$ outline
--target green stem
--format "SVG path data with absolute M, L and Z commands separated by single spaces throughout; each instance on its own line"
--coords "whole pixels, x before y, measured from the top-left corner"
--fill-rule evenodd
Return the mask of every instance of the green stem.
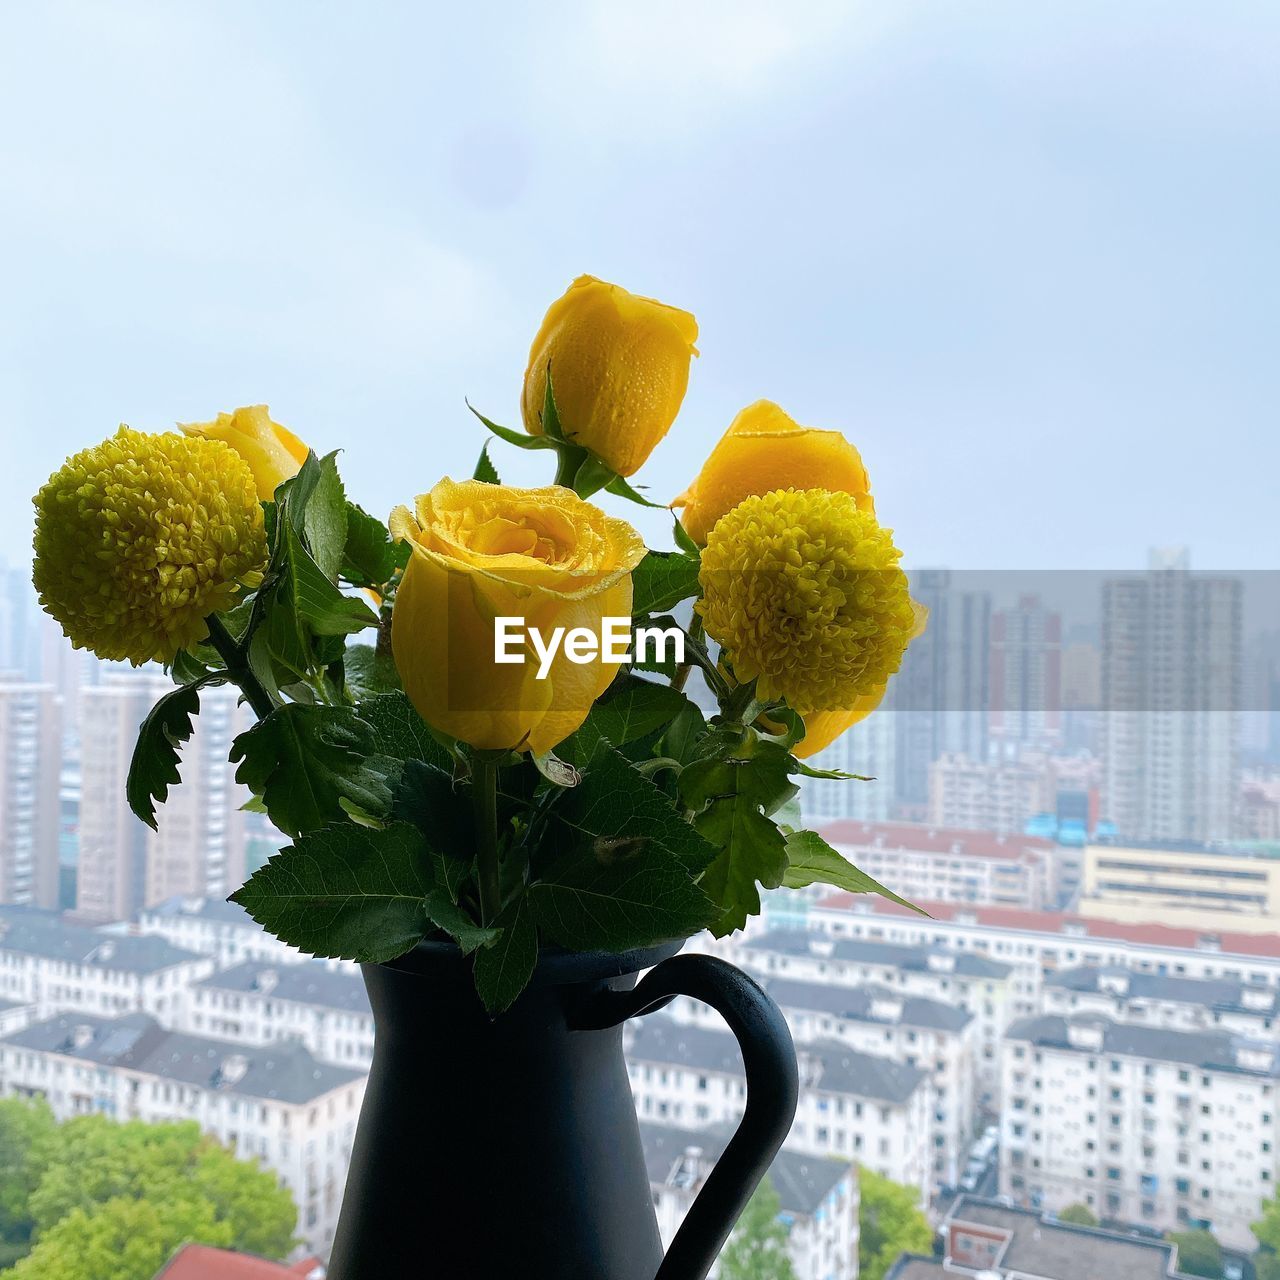
M 210 642 L 222 658 L 228 673 L 241 690 L 258 718 L 262 720 L 275 710 L 274 702 L 265 687 L 251 669 L 244 650 L 235 640 L 217 614 L 211 614 L 206 618 Z
M 671 687 L 677 691 L 683 691 L 694 664 L 687 660 L 678 665 L 675 673 L 671 681 Z M 690 641 L 700 644 L 705 633 L 702 618 L 695 609 L 686 635 Z
M 580 450 L 575 450 L 561 446 L 556 449 L 557 459 L 557 468 L 553 483 L 565 487 L 572 488 L 579 467 L 583 459 Z
M 477 876 L 482 926 L 491 926 L 501 911 L 501 889 L 498 854 L 497 789 L 500 753 L 472 752 L 472 775 L 471 786 L 477 844 Z
M 756 684 L 753 680 L 734 688 L 722 703 L 722 713 L 726 720 L 732 723 L 749 724 L 756 718 L 761 705 L 755 697 Z

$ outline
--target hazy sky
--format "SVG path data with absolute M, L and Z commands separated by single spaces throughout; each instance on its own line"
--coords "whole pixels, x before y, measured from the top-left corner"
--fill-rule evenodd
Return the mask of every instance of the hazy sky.
M 1149 544 L 1190 543 L 1196 567 L 1277 568 L 1280 8 L 1270 3 L 769 4 L 726 2 L 464 5 L 306 2 L 42 4 L 0 7 L 0 554 L 20 561 L 30 541 L 30 496 L 67 453 L 110 434 L 119 420 L 151 430 L 259 400 L 322 452 L 342 445 L 349 492 L 379 514 L 447 474 L 469 474 L 482 437 L 462 398 L 513 424 L 527 347 L 548 302 L 585 271 L 693 310 L 703 330 L 682 417 L 640 478 L 664 499 L 679 491 L 738 407 L 767 395 L 805 423 L 842 428 L 864 451 L 880 506 L 911 562 L 971 567 L 1139 567 Z M 544 482 L 545 455 L 494 454 L 505 479 Z M 667 546 L 663 522 L 639 519 L 653 542 Z

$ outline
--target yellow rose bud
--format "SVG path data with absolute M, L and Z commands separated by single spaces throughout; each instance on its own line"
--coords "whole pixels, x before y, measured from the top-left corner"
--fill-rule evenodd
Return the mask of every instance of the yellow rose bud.
M 691 356 L 696 355 L 697 324 L 694 315 L 650 298 L 634 295 L 620 287 L 586 275 L 577 278 L 562 297 L 550 306 L 531 348 L 522 394 L 522 415 L 527 433 L 541 435 L 547 371 L 550 366 L 558 417 L 565 437 L 591 451 L 621 476 L 629 476 L 638 470 L 672 425 L 686 393 Z
M 784 488 L 800 490 L 816 488 L 849 493 L 855 497 L 859 509 L 874 514 L 867 473 L 857 449 L 837 431 L 802 427 L 773 402 L 762 400 L 742 409 L 713 450 L 693 484 L 670 505 L 685 508 L 680 520 L 693 540 L 703 546 L 717 519 L 749 497 Z
M 630 524 L 607 515 L 563 486 L 523 489 L 446 478 L 416 500 L 414 512 L 399 506 L 390 516 L 393 536 L 411 543 L 414 550 L 397 591 L 392 620 L 392 649 L 405 692 L 426 721 L 436 728 L 481 749 L 514 749 L 545 753 L 578 728 L 619 668 L 602 660 L 574 663 L 561 645 L 542 680 L 538 655 L 526 640 L 522 663 L 498 663 L 495 658 L 496 618 L 516 618 L 523 633 L 534 627 L 546 639 L 557 629 L 587 628 L 600 637 L 604 617 L 630 617 L 632 598 L 631 571 L 646 552 L 642 540 Z
M 230 413 L 219 413 L 214 422 L 178 424 L 187 435 L 223 441 L 232 447 L 251 468 L 260 501 L 270 500 L 281 483 L 297 474 L 308 454 L 308 446 L 286 428 L 270 419 L 267 405 L 258 405 L 239 408 Z

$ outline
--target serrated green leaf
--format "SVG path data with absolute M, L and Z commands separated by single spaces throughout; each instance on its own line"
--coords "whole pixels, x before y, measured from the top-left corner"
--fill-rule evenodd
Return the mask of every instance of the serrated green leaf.
M 698 578 L 699 562 L 684 554 L 649 551 L 632 572 L 633 594 L 632 614 L 636 617 L 666 612 L 682 601 L 696 596 L 700 589 Z
M 501 483 L 497 470 L 490 458 L 488 450 L 488 441 L 482 447 L 473 474 L 473 479 L 496 485 Z
M 422 834 L 408 824 L 393 824 L 379 831 L 346 824 L 309 833 L 272 858 L 230 897 L 274 936 L 313 955 L 375 963 L 391 960 L 411 949 L 429 930 L 425 901 L 434 888 Z
M 317 478 L 302 515 L 301 531 L 312 557 L 326 578 L 336 583 L 347 539 L 347 503 L 342 482 L 337 470 L 336 453 L 331 453 L 319 460 Z
M 487 1011 L 492 1015 L 502 1012 L 510 1006 L 524 989 L 533 973 L 538 957 L 537 929 L 527 902 L 523 895 L 506 907 L 494 924 L 501 932 L 492 945 L 477 950 L 474 961 L 474 978 L 477 991 Z
M 132 755 L 126 782 L 126 799 L 133 813 L 150 827 L 156 829 L 155 803 L 166 801 L 169 787 L 180 782 L 179 768 L 180 748 L 191 736 L 193 730 L 192 717 L 199 713 L 199 688 L 224 683 L 225 677 L 214 674 L 168 692 L 156 702 L 141 724 Z
M 658 749 L 660 754 L 674 759 L 683 765 L 697 758 L 699 743 L 706 731 L 706 721 L 701 711 L 693 702 L 686 699 L 685 705 L 671 721 L 659 742 Z
M 403 760 L 421 760 L 451 774 L 453 770 L 454 760 L 450 752 L 435 736 L 404 693 L 399 691 L 384 693 L 361 699 L 357 709 L 360 716 L 375 729 L 379 753 Z
M 758 887 L 775 888 L 782 884 L 787 864 L 784 838 L 774 823 L 762 814 L 754 799 L 743 793 L 732 793 L 716 799 L 694 818 L 695 827 L 720 853 L 698 882 L 720 909 L 720 915 L 711 930 L 718 937 L 744 926 L 748 917 L 758 914 L 761 908 Z
M 783 880 L 785 887 L 799 889 L 817 882 L 855 893 L 874 893 L 927 917 L 927 912 L 896 894 L 850 863 L 820 836 L 813 831 L 797 831 L 785 837 L 787 867 Z
M 378 756 L 376 731 L 351 708 L 310 706 L 293 703 L 279 708 L 233 741 L 229 759 L 240 764 L 235 778 L 263 797 L 273 823 L 292 837 L 343 819 L 342 797 L 375 818 L 389 815 L 393 795 L 388 781 L 389 761 Z
M 675 515 L 673 523 L 673 538 L 679 550 L 684 554 L 696 559 L 700 558 L 701 550 L 697 544 L 686 531 L 679 517 Z
M 422 831 L 431 849 L 451 861 L 457 860 L 467 862 L 472 858 L 476 845 L 471 806 L 466 795 L 456 791 L 451 775 L 431 764 L 417 760 L 403 761 L 392 786 L 391 814 L 397 819 L 411 822 Z
M 409 545 L 392 541 L 386 525 L 354 503 L 348 502 L 346 508 L 346 540 L 341 570 L 341 578 L 355 586 L 380 589 L 390 580 L 398 567 L 403 567 L 410 553 Z
M 557 441 L 545 435 L 535 436 L 499 425 L 482 415 L 467 401 L 467 407 L 480 422 L 491 432 L 506 442 L 522 449 L 545 449 L 558 447 Z
M 625 843 L 629 847 L 655 848 L 669 855 L 691 875 L 698 875 L 714 858 L 716 852 L 687 822 L 668 797 L 616 750 L 604 745 L 596 750 L 579 786 L 563 792 L 551 814 L 552 848 L 606 852 Z
M 484 927 L 477 925 L 465 911 L 459 907 L 444 889 L 435 889 L 426 897 L 426 911 L 432 922 L 451 936 L 455 941 L 464 955 L 469 955 L 479 947 L 490 945 L 500 937 L 501 929 L 494 927 Z
M 377 695 L 400 690 L 400 680 L 392 655 L 371 645 L 356 644 L 347 646 L 344 656 L 345 684 L 348 691 L 359 703 Z
M 618 748 L 657 730 L 668 724 L 692 705 L 683 694 L 667 685 L 628 674 L 615 681 L 603 699 L 595 704 L 581 727 L 560 745 L 559 750 L 562 756 L 580 767 L 587 765 L 601 741 Z

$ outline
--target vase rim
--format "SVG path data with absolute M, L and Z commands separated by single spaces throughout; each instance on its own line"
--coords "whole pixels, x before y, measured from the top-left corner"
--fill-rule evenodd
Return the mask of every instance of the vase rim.
M 543 947 L 528 986 L 533 987 L 567 985 L 629 975 L 651 967 L 677 954 L 688 939 L 676 939 L 648 947 L 615 953 L 601 951 L 573 952 L 555 946 Z M 470 963 L 455 942 L 430 939 L 419 942 L 411 951 L 378 967 L 424 977 L 445 977 L 470 968 Z

